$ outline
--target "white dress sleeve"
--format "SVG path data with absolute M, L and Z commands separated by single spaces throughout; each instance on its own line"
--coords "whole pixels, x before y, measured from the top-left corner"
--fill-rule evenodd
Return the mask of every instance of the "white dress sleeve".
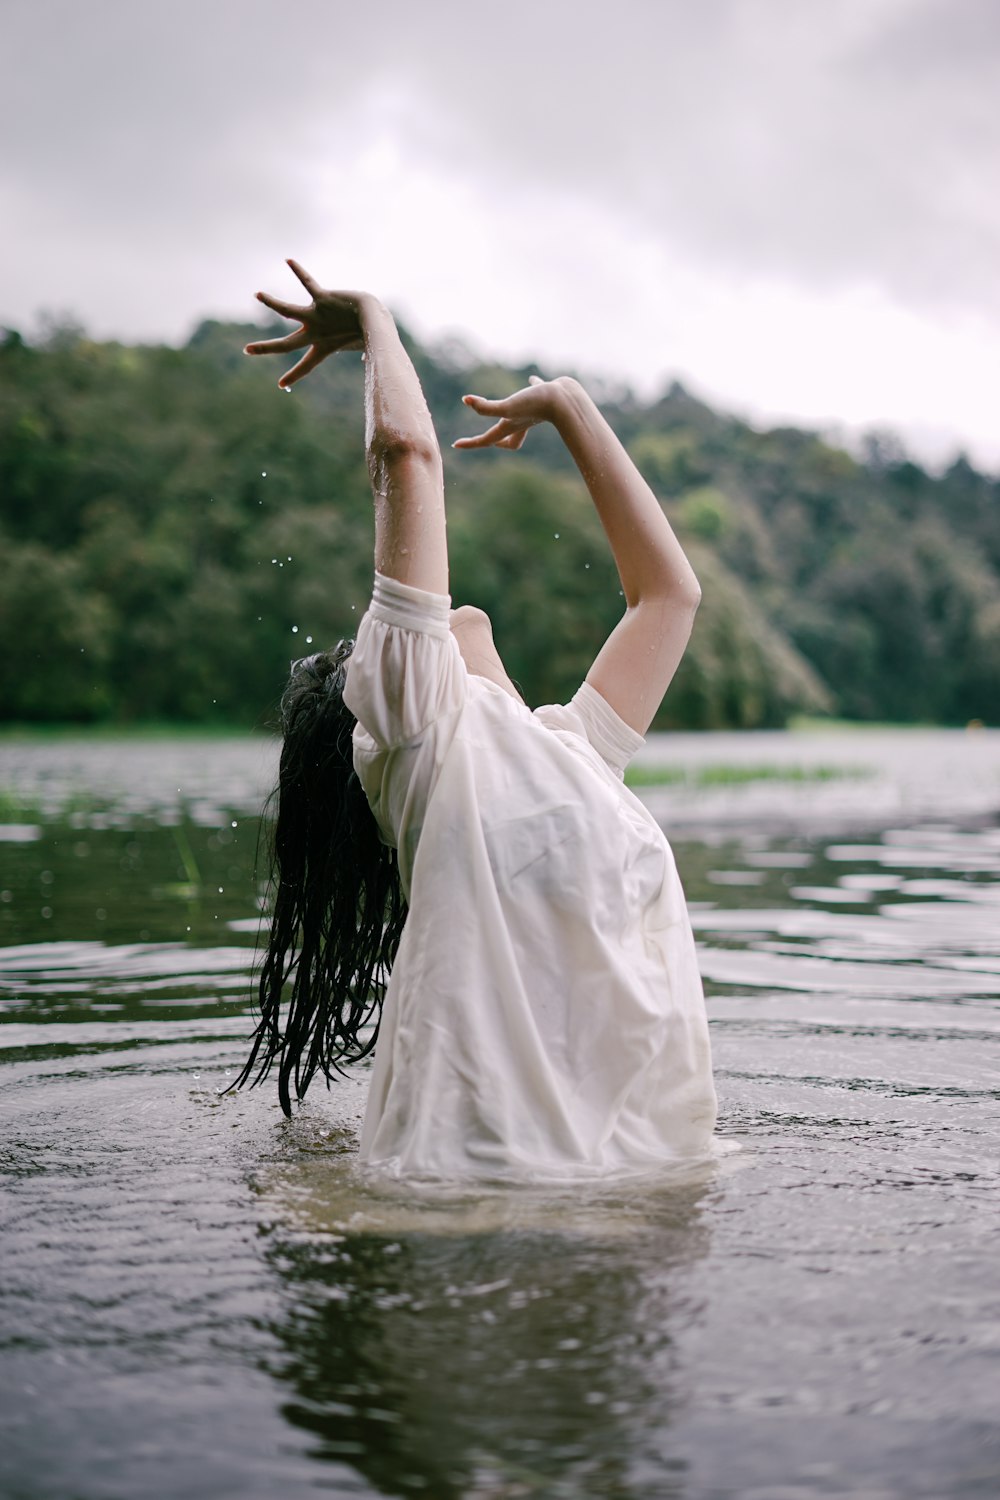
M 585 681 L 567 705 L 549 705 L 536 709 L 535 714 L 548 728 L 564 730 L 582 735 L 619 779 L 623 778 L 626 766 L 644 742 L 644 737 L 624 722 L 601 694 Z
M 450 597 L 427 592 L 376 573 L 372 603 L 359 625 L 355 647 L 350 659 L 343 696 L 345 703 L 377 746 L 386 751 L 418 739 L 434 722 L 460 708 L 467 697 L 467 672 L 449 625 Z

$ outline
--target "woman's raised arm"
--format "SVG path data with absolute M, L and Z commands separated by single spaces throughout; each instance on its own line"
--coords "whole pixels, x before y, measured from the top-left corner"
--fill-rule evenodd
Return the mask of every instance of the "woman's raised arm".
M 701 593 L 698 581 L 658 502 L 597 407 L 577 381 L 565 376 L 547 383 L 534 378 L 530 386 L 499 402 L 468 395 L 465 403 L 481 414 L 497 418 L 492 427 L 478 437 L 459 440 L 457 448 L 496 446 L 519 449 L 530 426 L 550 420 L 562 436 L 587 485 L 612 550 L 626 603 L 625 614 L 599 653 L 586 678 L 626 723 L 643 735 L 648 728 L 686 649 Z
M 279 386 L 286 391 L 333 353 L 362 349 L 365 362 L 365 443 L 375 509 L 375 569 L 383 575 L 441 595 L 449 592 L 442 461 L 434 428 L 416 372 L 400 340 L 392 315 L 377 298 L 367 293 L 325 290 L 293 260 L 287 262 L 313 300 L 308 307 L 297 306 L 259 291 L 257 299 L 282 316 L 300 321 L 300 328 L 284 337 L 247 344 L 246 353 L 253 355 L 304 351 L 297 364 L 279 378 Z

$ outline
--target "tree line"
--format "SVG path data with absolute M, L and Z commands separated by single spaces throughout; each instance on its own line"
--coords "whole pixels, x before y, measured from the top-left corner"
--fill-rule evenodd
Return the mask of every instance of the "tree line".
M 356 355 L 329 361 L 288 399 L 275 389 L 276 370 L 240 354 L 259 327 L 204 322 L 184 348 L 95 342 L 73 327 L 55 328 L 38 344 L 9 331 L 0 345 L 0 712 L 6 721 L 169 721 L 269 724 L 290 660 L 352 633 L 371 593 L 372 520 L 362 432 L 361 365 Z M 675 383 L 652 403 L 611 391 L 601 403 L 691 554 L 704 594 L 691 644 L 655 727 L 775 727 L 800 712 L 905 722 L 1000 722 L 1000 483 L 959 459 L 942 475 L 926 473 L 891 439 L 872 440 L 859 459 L 796 427 L 757 429 L 708 407 Z M 623 607 L 619 582 L 585 491 L 553 432 L 533 431 L 522 453 L 452 454 L 449 440 L 475 427 L 459 400 L 466 390 L 505 395 L 539 370 L 483 364 L 455 347 L 428 350 L 407 339 L 444 444 L 454 602 L 476 602 L 491 613 L 500 653 L 530 702 L 560 701 L 571 695 Z

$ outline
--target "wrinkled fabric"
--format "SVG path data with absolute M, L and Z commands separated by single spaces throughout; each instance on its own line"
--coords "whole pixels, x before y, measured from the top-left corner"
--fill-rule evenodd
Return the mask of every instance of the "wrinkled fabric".
M 361 1159 L 405 1174 L 546 1177 L 642 1169 L 710 1153 L 716 1110 L 705 1009 L 689 918 L 671 850 L 658 824 L 622 782 L 625 765 L 643 741 L 586 682 L 567 705 L 529 710 L 500 687 L 468 673 L 448 625 L 450 600 L 377 576 L 372 604 L 360 624 L 343 696 L 357 717 L 353 761 L 384 840 L 395 846 L 409 913 L 386 995 L 361 1143 Z

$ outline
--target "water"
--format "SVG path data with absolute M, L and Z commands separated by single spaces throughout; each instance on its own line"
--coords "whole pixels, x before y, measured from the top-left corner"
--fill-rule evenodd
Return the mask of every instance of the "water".
M 0 1494 L 12 1500 L 292 1496 L 568 1497 L 787 1500 L 793 1497 L 995 1496 L 1000 1485 L 1000 1275 L 997 1256 L 1000 945 L 1000 735 L 678 737 L 648 753 L 690 767 L 693 781 L 647 794 L 671 827 L 700 942 L 725 1133 L 743 1147 L 713 1172 L 564 1191 L 482 1189 L 430 1195 L 369 1180 L 352 1165 L 366 1078 L 316 1092 L 288 1123 L 267 1091 L 222 1095 L 244 1055 L 247 971 L 256 923 L 255 808 L 273 767 L 272 749 L 256 742 L 0 745 L 0 786 L 8 788 L 0 884 L 0 1114 L 4 1220 L 0 1312 Z M 697 770 L 743 763 L 864 771 L 820 781 L 696 785 Z

